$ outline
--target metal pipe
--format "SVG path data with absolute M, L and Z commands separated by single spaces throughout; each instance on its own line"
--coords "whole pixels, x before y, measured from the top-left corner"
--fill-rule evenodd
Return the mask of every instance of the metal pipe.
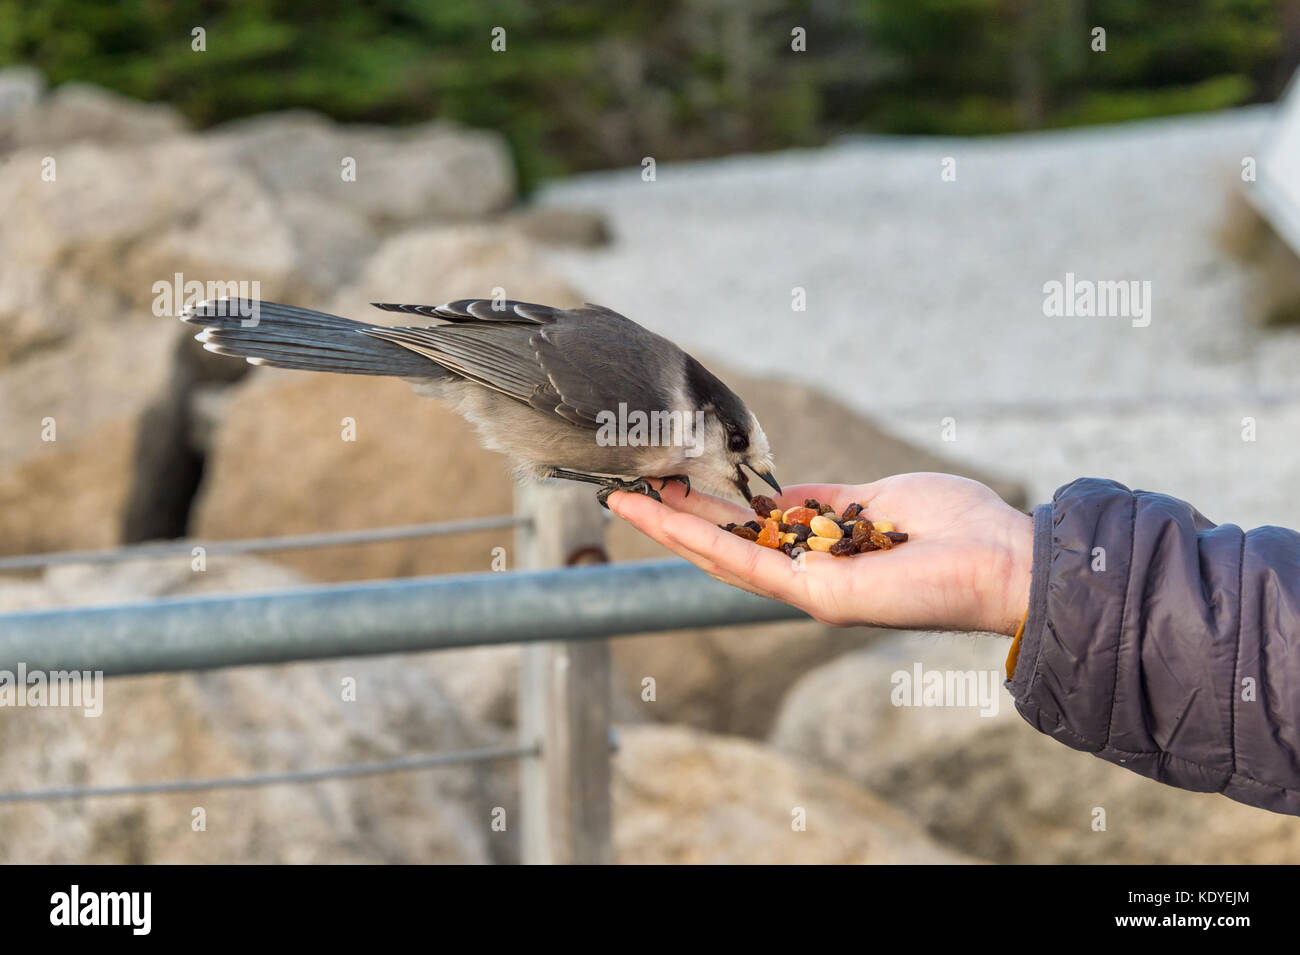
M 133 545 L 97 550 L 69 551 L 0 557 L 0 571 L 35 569 L 53 565 L 112 563 L 131 560 L 184 555 L 189 558 L 194 547 L 202 547 L 209 556 L 267 551 L 280 551 L 400 540 L 510 528 L 526 524 L 529 518 L 511 514 L 448 521 L 354 530 L 214 541 L 193 539 Z
M 319 769 L 258 774 L 246 776 L 172 780 L 97 787 L 61 787 L 38 790 L 0 792 L 0 804 L 121 796 L 133 796 L 257 787 L 286 784 L 302 784 L 338 779 L 348 779 L 518 758 L 537 755 L 537 747 L 513 745 L 449 751 L 380 761 L 349 764 Z
M 14 671 L 22 662 L 28 670 L 91 670 L 113 675 L 207 669 L 231 666 L 549 640 L 573 640 L 701 627 L 805 619 L 800 610 L 720 584 L 682 560 L 601 565 L 545 571 L 457 575 L 307 587 L 264 593 L 170 598 L 111 606 L 28 611 L 0 616 L 0 669 Z

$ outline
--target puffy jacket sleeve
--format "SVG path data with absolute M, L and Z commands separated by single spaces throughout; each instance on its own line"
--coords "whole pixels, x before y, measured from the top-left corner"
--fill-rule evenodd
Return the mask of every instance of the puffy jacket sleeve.
M 1300 816 L 1300 534 L 1271 526 L 1245 532 L 1235 525 L 1213 525 L 1187 503 L 1162 494 L 1131 490 L 1113 481 L 1082 478 L 1056 491 L 1053 502 L 1034 511 L 1034 552 L 1030 604 L 1009 688 L 1021 715 L 1037 729 L 1065 743 L 1162 782 L 1189 790 L 1218 792 L 1253 806 Z

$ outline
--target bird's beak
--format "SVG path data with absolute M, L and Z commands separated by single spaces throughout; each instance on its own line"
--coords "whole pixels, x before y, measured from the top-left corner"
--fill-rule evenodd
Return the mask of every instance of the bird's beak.
M 750 468 L 754 473 L 779 494 L 782 494 L 782 489 L 771 471 L 760 471 L 750 466 Z
M 738 466 L 736 469 L 734 483 L 747 503 L 752 499 L 749 483 L 741 468 Z

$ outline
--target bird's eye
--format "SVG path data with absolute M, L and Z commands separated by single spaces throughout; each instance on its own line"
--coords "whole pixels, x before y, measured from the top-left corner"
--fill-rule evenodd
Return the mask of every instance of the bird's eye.
M 740 452 L 746 450 L 749 446 L 749 441 L 747 436 L 738 432 L 732 432 L 729 437 L 729 447 L 731 451 Z

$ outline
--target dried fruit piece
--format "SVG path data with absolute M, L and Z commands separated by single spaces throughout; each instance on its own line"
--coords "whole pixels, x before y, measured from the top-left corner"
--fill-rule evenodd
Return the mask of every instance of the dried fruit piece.
M 785 523 L 793 525 L 796 524 L 808 525 L 812 518 L 818 515 L 818 511 L 806 506 L 797 506 L 787 509 L 783 514 L 782 519 Z
M 758 495 L 750 500 L 750 506 L 760 518 L 767 518 L 771 516 L 771 512 L 777 509 L 777 504 L 773 499 L 765 495 Z
M 843 535 L 843 530 L 835 521 L 828 517 L 820 515 L 811 519 L 810 526 L 814 535 L 832 540 L 839 540 Z
M 863 519 L 856 522 L 851 535 L 854 542 L 860 544 L 861 542 L 870 540 L 870 536 L 874 528 L 871 521 Z
M 803 506 L 811 509 L 820 513 L 821 504 L 815 499 L 810 498 L 805 500 Z
M 836 543 L 835 539 L 826 538 L 817 536 L 810 536 L 804 544 L 812 550 L 828 553 L 832 545 Z
M 753 530 L 756 534 L 762 530 L 763 525 L 757 521 L 752 520 L 747 522 L 743 525 Z
M 762 530 L 758 535 L 756 542 L 761 546 L 772 548 L 779 548 L 780 540 L 780 536 L 776 520 L 769 519 Z
M 909 535 L 905 532 L 891 531 L 885 531 L 885 536 L 889 538 L 894 544 L 899 544 L 905 542 L 909 539 Z
M 811 528 L 806 524 L 796 524 L 792 526 L 792 532 L 795 534 L 797 541 L 802 542 L 812 535 Z
M 886 521 L 874 521 L 875 529 L 883 533 L 893 531 L 895 530 L 895 526 L 892 522 Z
M 787 543 L 783 542 L 780 546 L 780 551 L 787 556 L 792 556 L 792 549 L 794 545 Z
M 833 507 L 828 504 L 822 504 L 820 507 L 820 513 L 823 515 L 829 516 L 833 518 L 835 513 Z
M 791 544 L 795 543 L 797 539 L 795 534 L 791 532 L 785 532 L 780 534 L 780 540 L 782 544 Z
M 867 553 L 873 551 L 880 550 L 881 548 L 869 539 L 865 539 L 857 544 L 857 553 Z
M 856 546 L 850 537 L 843 537 L 833 543 L 829 549 L 829 553 L 835 556 L 847 556 L 856 552 Z
M 870 537 L 870 541 L 880 549 L 885 550 L 891 549 L 894 545 L 893 541 L 882 532 L 878 530 L 873 530 Z
M 850 503 L 844 510 L 841 515 L 841 520 L 848 521 L 856 520 L 862 511 L 862 506 L 857 503 Z
M 759 533 L 746 525 L 740 525 L 732 528 L 730 532 L 734 535 L 750 541 L 758 541 Z

